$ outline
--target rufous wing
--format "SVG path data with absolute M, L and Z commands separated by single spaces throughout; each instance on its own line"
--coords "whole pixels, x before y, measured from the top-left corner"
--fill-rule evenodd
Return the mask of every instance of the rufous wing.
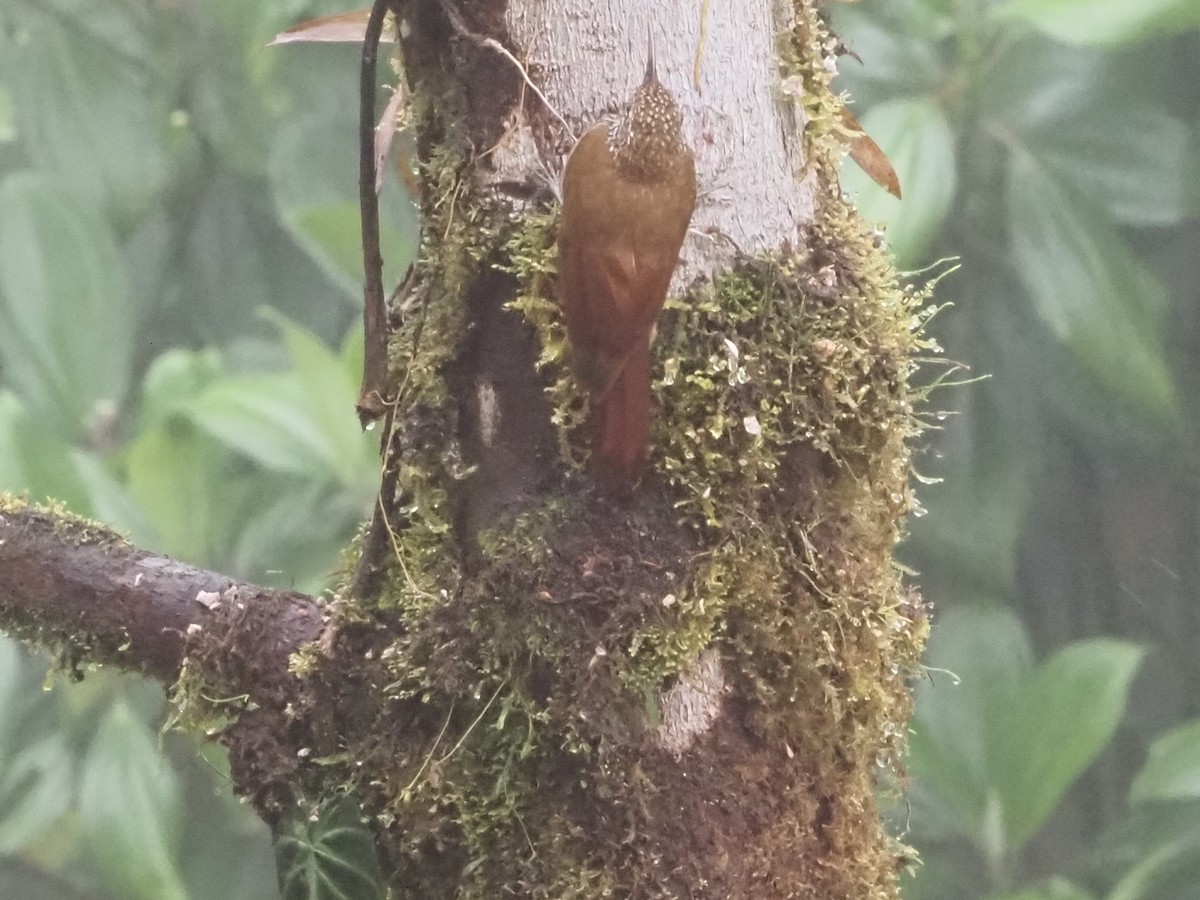
M 647 449 L 650 411 L 650 340 L 668 290 L 694 201 L 694 170 L 689 156 L 677 172 L 678 182 L 655 183 L 628 179 L 618 172 L 607 142 L 607 129 L 599 126 L 586 133 L 573 151 L 564 173 L 562 219 L 559 235 L 559 272 L 560 294 L 576 378 L 590 396 L 593 439 L 593 469 L 601 486 L 622 497 L 630 496 Z
M 662 307 L 672 269 L 640 256 L 630 247 L 584 244 L 570 247 L 561 259 L 564 315 L 576 374 L 582 386 L 593 396 L 603 396 L 610 388 L 631 353 L 649 344 L 650 336 Z

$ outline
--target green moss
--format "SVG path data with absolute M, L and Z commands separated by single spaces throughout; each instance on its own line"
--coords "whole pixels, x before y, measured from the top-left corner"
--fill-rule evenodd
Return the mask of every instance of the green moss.
M 394 542 L 405 545 L 397 555 L 396 577 L 377 605 L 398 610 L 393 615 L 421 618 L 436 599 L 455 590 L 457 552 L 452 535 L 454 485 L 468 473 L 458 444 L 456 400 L 448 385 L 448 374 L 467 330 L 466 297 L 481 268 L 487 263 L 488 235 L 497 230 L 499 213 L 479 198 L 471 176 L 473 161 L 456 124 L 463 119 L 454 113 L 462 102 L 452 87 L 429 87 L 417 96 L 410 113 L 417 123 L 437 122 L 439 138 L 421 165 L 422 201 L 422 241 L 413 277 L 414 291 L 402 300 L 397 329 L 390 343 L 390 376 L 397 389 L 395 428 L 399 434 L 403 499 L 392 527 Z
M 4 632 L 46 652 L 55 662 L 48 679 L 60 673 L 75 681 L 82 679 L 87 668 L 98 666 L 104 662 L 121 661 L 128 642 L 128 634 L 97 635 L 65 629 L 60 621 L 42 620 L 39 613 L 21 605 L 16 605 L 1 626 Z M 100 523 L 72 512 L 61 502 L 53 500 L 40 504 L 31 503 L 26 497 L 0 492 L 0 519 L 7 515 L 20 516 L 24 519 L 21 527 L 48 530 L 59 540 L 77 546 L 92 546 L 115 550 L 128 549 L 130 545 L 124 535 Z
M 552 421 L 557 430 L 562 458 L 573 468 L 581 470 L 586 459 L 586 452 L 578 439 L 586 418 L 587 400 L 569 370 L 569 344 L 556 296 L 557 256 L 556 238 L 559 215 L 558 207 L 526 216 L 512 234 L 504 250 L 508 261 L 506 269 L 517 277 L 521 287 L 520 293 L 509 305 L 537 329 L 540 342 L 538 366 L 548 380 L 546 391 L 551 403 Z
M 185 658 L 178 677 L 168 689 L 167 694 L 172 709 L 163 727 L 163 732 L 176 728 L 201 736 L 211 737 L 219 734 L 227 727 L 236 721 L 243 712 L 254 708 L 248 695 L 243 693 L 226 694 L 218 691 L 213 682 L 214 675 Z
M 38 520 L 53 530 L 54 534 L 65 541 L 79 546 L 90 545 L 120 547 L 130 547 L 127 538 L 119 532 L 97 521 L 75 514 L 59 501 L 53 499 L 41 504 L 31 503 L 26 497 L 0 492 L 0 516 L 10 513 L 35 513 Z
M 656 844 L 671 828 L 695 826 L 678 804 L 727 802 L 729 810 L 761 803 L 767 822 L 745 823 L 743 874 L 794 862 L 814 896 L 892 898 L 898 848 L 882 833 L 874 798 L 878 775 L 896 765 L 911 709 L 908 679 L 916 672 L 928 622 L 891 559 L 911 501 L 909 441 L 919 428 L 915 362 L 936 350 L 921 334 L 928 295 L 901 285 L 878 238 L 840 197 L 833 172 L 842 152 L 838 109 L 821 56 L 829 42 L 808 4 L 799 4 L 797 26 L 780 40 L 786 72 L 801 81 L 810 169 L 819 174 L 816 213 L 798 248 L 739 260 L 711 283 L 667 304 L 656 349 L 655 421 L 646 501 L 627 511 L 596 503 L 578 469 L 586 456 L 582 430 L 587 405 L 569 372 L 565 334 L 554 297 L 556 211 L 534 212 L 514 221 L 469 185 L 467 160 L 452 137 L 436 143 L 426 162 L 425 234 L 416 295 L 393 345 L 393 372 L 401 388 L 399 421 L 405 430 L 404 527 L 396 530 L 397 561 L 382 599 L 349 614 L 355 625 L 337 660 L 377 694 L 378 714 L 347 739 L 354 770 L 330 762 L 329 778 L 355 785 L 390 842 L 397 877 L 413 897 L 494 897 L 497 884 L 526 897 L 667 897 L 685 890 L 655 861 L 692 851 L 697 868 L 706 865 L 703 840 L 681 830 L 678 847 Z M 541 338 L 540 363 L 567 472 L 554 499 L 478 539 L 479 557 L 469 570 L 461 566 L 450 526 L 452 491 L 465 470 L 455 445 L 455 402 L 445 377 L 464 332 L 463 298 L 485 264 L 514 274 L 521 287 L 513 304 Z M 652 752 L 660 696 L 710 646 L 719 649 L 741 724 L 683 767 Z M 853 870 L 815 864 L 834 848 Z
M 410 718 L 377 761 L 401 789 L 382 800 L 384 818 L 403 824 L 400 856 L 415 863 L 399 879 L 435 896 L 440 876 L 431 862 L 430 846 L 450 847 L 460 897 L 489 897 L 497 884 L 529 885 L 528 897 L 660 896 L 613 876 L 631 857 L 579 856 L 595 836 L 570 812 L 572 792 L 586 791 L 579 808 L 639 793 L 640 735 L 654 728 L 658 695 L 708 646 L 719 646 L 757 739 L 807 763 L 807 777 L 856 797 L 867 811 L 835 820 L 840 840 L 878 858 L 873 883 L 852 896 L 886 896 L 892 848 L 871 812 L 878 761 L 889 765 L 900 751 L 911 702 L 906 680 L 915 670 L 926 627 L 889 558 L 910 500 L 908 439 L 918 427 L 909 381 L 916 356 L 928 350 L 919 333 L 925 296 L 901 288 L 871 237 L 836 198 L 826 198 L 804 253 L 744 260 L 695 297 L 671 304 L 660 335 L 653 465 L 673 516 L 598 511 L 571 486 L 556 503 L 530 512 L 506 529 L 481 536 L 482 569 L 467 575 L 447 562 L 444 525 L 419 524 L 402 533 L 401 567 L 386 604 L 401 609 L 407 631 L 384 650 L 388 701 Z M 585 456 L 578 427 L 581 405 L 567 369 L 557 308 L 534 289 L 516 303 L 543 336 L 543 363 L 568 463 Z M 549 274 L 548 219 L 530 223 L 513 237 L 514 271 Z M 682 521 L 684 541 L 654 541 Z M 628 878 L 651 878 L 632 867 Z
M 396 883 L 411 897 L 496 897 L 498 885 L 527 898 L 683 897 L 719 850 L 739 843 L 729 883 L 743 885 L 758 871 L 825 897 L 893 897 L 896 848 L 883 836 L 873 802 L 878 774 L 896 763 L 912 704 L 906 680 L 915 672 L 928 624 L 891 560 L 911 498 L 909 441 L 917 429 L 914 362 L 935 349 L 920 335 L 927 295 L 900 285 L 885 250 L 838 195 L 835 169 L 842 153 L 839 108 L 823 58 L 830 40 L 805 2 L 779 45 L 785 77 L 799 82 L 809 171 L 818 187 L 816 214 L 798 248 L 739 260 L 711 283 L 667 304 L 656 348 L 654 436 L 645 499 L 628 512 L 595 502 L 583 474 L 585 401 L 571 375 L 554 286 L 556 210 L 515 218 L 475 182 L 469 141 L 456 130 L 462 103 L 454 88 L 425 83 L 409 109 L 422 137 L 422 244 L 411 296 L 405 297 L 391 351 L 404 495 L 393 526 L 395 560 L 380 598 L 339 597 L 337 643 L 295 654 L 291 670 L 319 686 L 310 719 L 335 722 L 339 743 L 306 770 L 305 787 L 319 793 L 352 788 L 380 830 Z M 488 267 L 510 272 L 521 285 L 512 305 L 539 334 L 541 368 L 566 471 L 555 498 L 478 539 L 478 559 L 466 568 L 453 530 L 455 493 L 470 468 L 457 445 L 458 402 L 449 377 L 467 330 L 466 297 Z M 683 766 L 655 746 L 660 698 L 708 647 L 720 650 L 731 709 Z M 186 670 L 175 695 L 191 728 L 216 728 L 247 702 L 214 689 L 214 675 Z M 705 834 L 712 808 L 722 808 L 724 833 Z M 825 864 L 832 857 L 854 862 L 852 871 Z

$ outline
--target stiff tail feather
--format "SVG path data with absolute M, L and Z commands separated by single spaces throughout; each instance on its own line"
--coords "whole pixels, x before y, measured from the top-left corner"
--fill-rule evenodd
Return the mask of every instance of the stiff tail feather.
M 627 501 L 631 498 L 647 454 L 651 405 L 650 375 L 651 361 L 648 341 L 632 353 L 609 390 L 600 399 L 593 399 L 591 413 L 592 444 L 591 465 L 593 476 L 601 489 L 619 499 Z

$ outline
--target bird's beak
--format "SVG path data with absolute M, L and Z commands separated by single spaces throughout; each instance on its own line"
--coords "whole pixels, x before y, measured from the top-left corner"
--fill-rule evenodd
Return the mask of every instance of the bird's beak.
M 647 61 L 643 86 L 647 86 L 655 83 L 658 81 L 655 68 L 655 57 L 653 35 L 648 29 Z

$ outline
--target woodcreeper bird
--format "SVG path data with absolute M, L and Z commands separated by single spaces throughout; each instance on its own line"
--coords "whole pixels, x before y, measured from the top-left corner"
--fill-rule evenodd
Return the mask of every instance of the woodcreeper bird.
M 565 166 L 559 246 L 560 295 L 576 378 L 590 397 L 591 471 L 602 490 L 626 501 L 631 497 L 647 453 L 651 409 L 650 346 L 694 208 L 696 192 L 694 156 L 682 136 L 682 115 L 671 93 L 657 80 L 652 41 L 648 50 L 645 77 L 623 115 L 596 124 L 579 139 Z

